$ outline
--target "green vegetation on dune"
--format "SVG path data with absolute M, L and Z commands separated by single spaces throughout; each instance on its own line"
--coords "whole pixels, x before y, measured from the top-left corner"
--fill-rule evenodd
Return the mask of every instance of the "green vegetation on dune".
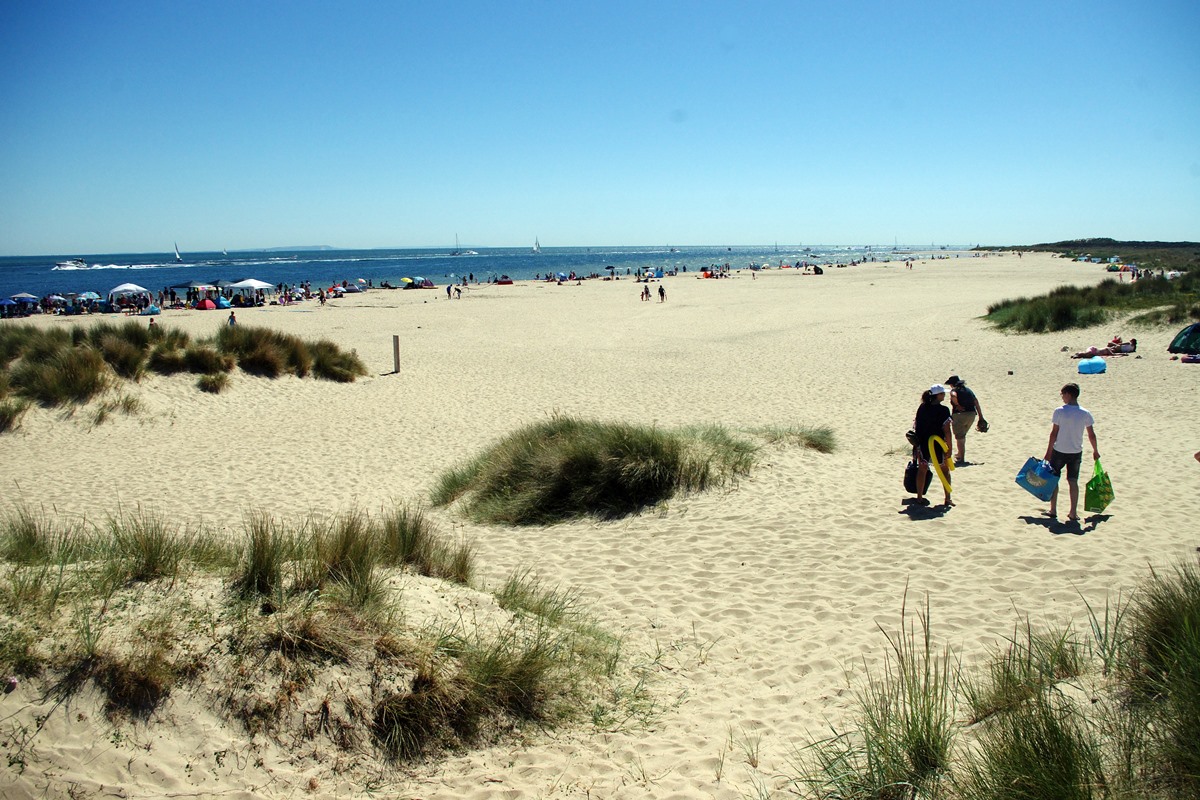
M 1139 311 L 1145 312 L 1132 320 L 1143 324 L 1172 323 L 1200 320 L 1200 272 L 1189 272 L 1176 279 L 1146 277 L 1129 283 L 1109 278 L 1092 287 L 1063 286 L 1042 297 L 1009 299 L 989 306 L 985 318 L 998 328 L 1020 332 L 1048 332 L 1089 327 L 1102 323 L 1116 315 Z
M 526 426 L 500 440 L 479 456 L 443 473 L 433 493 L 434 505 L 447 505 L 461 499 L 466 515 L 479 521 L 516 525 L 549 524 L 587 516 L 602 519 L 614 519 L 634 514 L 681 494 L 729 486 L 751 469 L 758 447 L 717 426 L 687 428 L 671 431 L 646 426 L 588 421 L 558 415 L 550 420 Z M 828 429 L 774 428 L 761 434 L 770 441 L 801 444 L 827 453 L 833 449 L 833 435 Z
M 1106 604 L 1103 615 L 1088 607 L 1091 637 L 1081 636 L 1069 627 L 1055 632 L 1035 632 L 1027 622 L 978 670 L 947 649 L 933 649 L 927 603 L 917 632 L 912 625 L 888 637 L 890 646 L 882 674 L 868 674 L 849 728 L 795 751 L 788 782 L 797 795 L 825 800 L 909 800 L 916 797 L 955 800 L 1180 800 L 1200 796 L 1200 568 L 1189 562 L 1164 575 L 1153 572 L 1127 603 Z
M 406 608 L 405 599 L 433 575 L 457 584 L 469 581 L 475 560 L 470 545 L 445 539 L 418 507 L 400 506 L 377 517 L 353 511 L 328 520 L 289 525 L 263 513 L 248 516 L 241 538 L 183 527 L 151 514 L 123 514 L 98 524 L 72 523 L 21 508 L 0 518 L 0 673 L 36 683 L 59 700 L 46 713 L 63 713 L 58 704 L 90 686 L 99 690 L 112 731 L 131 721 L 150 723 L 167 697 L 186 692 L 248 738 L 264 735 L 280 744 L 328 747 L 352 760 L 373 754 L 385 761 L 409 758 L 512 731 L 524 719 L 546 727 L 598 715 L 636 717 L 641 695 L 624 687 L 630 676 L 618 673 L 620 643 L 593 625 L 574 592 L 546 588 L 526 571 L 506 582 L 500 606 L 482 602 L 480 616 L 469 620 L 452 609 L 430 615 L 428 601 Z M 2 739 L 10 767 L 20 772 L 37 745 L 41 722 L 13 726 Z M 469 595 L 470 590 L 443 584 L 434 589 L 439 597 Z
M 245 373 L 274 377 L 291 374 L 349 383 L 368 372 L 355 352 L 346 353 L 326 339 L 311 343 L 292 335 L 250 326 L 223 326 L 212 340 L 193 341 L 186 333 L 130 320 L 120 324 L 104 321 L 88 327 L 42 328 L 24 323 L 0 327 L 0 433 L 15 428 L 30 401 L 45 407 L 84 404 L 126 381 L 140 381 L 147 371 L 165 375 L 186 372 L 199 375 L 198 389 L 216 394 L 229 387 L 228 373 L 239 365 Z

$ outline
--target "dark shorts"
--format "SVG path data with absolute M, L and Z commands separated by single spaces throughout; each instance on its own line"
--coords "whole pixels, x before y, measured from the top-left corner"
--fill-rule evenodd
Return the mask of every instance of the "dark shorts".
M 931 458 L 929 438 L 927 438 L 918 445 L 919 460 L 928 463 L 933 460 L 937 460 L 939 463 L 945 459 L 949 451 L 942 448 L 940 444 L 934 443 L 933 448 L 935 456 Z
M 1050 463 L 1055 475 L 1061 475 L 1064 465 L 1067 469 L 1067 479 L 1072 482 L 1077 481 L 1079 476 L 1082 456 L 1082 453 L 1064 453 L 1054 450 L 1050 459 Z

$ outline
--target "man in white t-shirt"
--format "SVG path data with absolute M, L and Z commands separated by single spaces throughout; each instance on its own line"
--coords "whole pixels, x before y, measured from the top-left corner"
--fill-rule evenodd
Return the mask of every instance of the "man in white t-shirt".
M 1097 440 L 1093 427 L 1094 419 L 1091 413 L 1078 405 L 1079 385 L 1072 383 L 1062 386 L 1061 393 L 1064 404 L 1053 411 L 1051 432 L 1045 458 L 1051 465 L 1056 475 L 1061 475 L 1063 467 L 1066 466 L 1071 506 L 1067 521 L 1078 521 L 1077 508 L 1079 490 L 1078 482 L 1083 446 L 1083 436 L 1086 431 L 1092 450 L 1093 461 L 1099 459 Z M 1057 511 L 1058 490 L 1057 485 L 1050 501 L 1050 517 L 1056 517 Z

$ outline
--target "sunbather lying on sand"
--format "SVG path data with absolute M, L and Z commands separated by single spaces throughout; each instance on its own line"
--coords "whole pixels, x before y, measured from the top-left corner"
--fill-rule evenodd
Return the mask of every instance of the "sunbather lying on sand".
M 1102 348 L 1098 348 L 1093 346 L 1084 351 L 1074 354 L 1071 358 L 1090 358 L 1096 356 L 1112 356 L 1127 355 L 1136 351 L 1137 343 L 1137 339 L 1132 339 L 1127 343 L 1123 343 L 1111 344 Z

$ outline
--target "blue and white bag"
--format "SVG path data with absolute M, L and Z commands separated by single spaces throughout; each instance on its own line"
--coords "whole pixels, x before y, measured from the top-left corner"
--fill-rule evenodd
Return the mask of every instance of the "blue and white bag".
M 1049 462 L 1031 456 L 1021 468 L 1016 477 L 1016 483 L 1042 501 L 1050 501 L 1058 484 L 1059 477 L 1054 474 Z

